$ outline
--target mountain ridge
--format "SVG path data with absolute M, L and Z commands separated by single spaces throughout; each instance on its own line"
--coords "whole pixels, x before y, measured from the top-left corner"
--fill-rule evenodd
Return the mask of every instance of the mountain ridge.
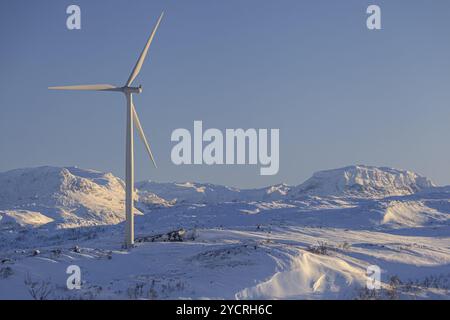
M 124 182 L 112 174 L 93 170 L 81 169 L 77 167 L 58 167 L 45 166 L 41 167 L 17 169 L 0 173 L 0 218 L 5 222 L 39 226 L 43 224 L 53 223 L 62 228 L 81 226 L 115 224 L 124 220 Z M 165 183 L 146 181 L 136 183 L 137 192 L 135 202 L 136 213 L 147 212 L 157 208 L 167 208 L 175 205 L 192 204 L 212 205 L 230 202 L 257 202 L 290 201 L 309 197 L 356 198 L 365 198 L 380 199 L 385 197 L 410 195 L 436 187 L 430 180 L 413 172 L 383 167 L 359 165 L 315 172 L 307 181 L 295 186 L 289 186 L 285 184 L 279 184 L 257 189 L 241 189 L 208 183 L 185 182 L 181 183 Z

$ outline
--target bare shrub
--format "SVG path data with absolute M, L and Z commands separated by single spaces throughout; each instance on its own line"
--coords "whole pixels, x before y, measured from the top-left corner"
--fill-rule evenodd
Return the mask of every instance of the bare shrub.
M 198 235 L 196 230 L 188 231 L 184 229 L 180 229 L 161 234 L 153 235 L 149 236 L 137 237 L 135 240 L 136 243 L 151 242 L 181 242 L 190 240 L 194 240 L 196 239 Z
M 351 244 L 346 241 L 341 245 L 341 248 L 344 250 L 349 250 L 351 248 Z
M 25 278 L 24 283 L 27 287 L 29 293 L 34 300 L 45 300 L 49 297 L 52 292 L 52 289 L 50 281 L 46 280 L 42 280 L 34 281 L 28 273 Z
M 128 288 L 127 291 L 127 292 L 129 299 L 139 299 L 143 297 L 143 291 L 144 293 L 143 287 L 144 289 L 144 283 L 137 283 L 133 286 Z
M 325 242 L 320 242 L 316 245 L 313 245 L 308 247 L 307 250 L 308 251 L 315 254 L 325 255 L 329 255 L 330 251 L 335 250 L 335 248 L 329 245 Z
M 0 269 L 0 279 L 5 279 L 13 275 L 14 273 L 11 267 L 7 266 L 8 267 L 4 267 Z
M 395 275 L 391 277 L 389 281 L 389 286 L 387 287 L 386 294 L 389 300 L 395 300 L 399 299 L 401 288 L 402 290 L 402 282 L 398 276 Z
M 380 300 L 381 298 L 381 290 L 371 290 L 366 287 L 359 290 L 357 295 L 356 300 Z

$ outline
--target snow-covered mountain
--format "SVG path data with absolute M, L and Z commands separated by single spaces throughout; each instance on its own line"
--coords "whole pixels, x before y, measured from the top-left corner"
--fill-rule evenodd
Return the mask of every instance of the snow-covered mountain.
M 378 167 L 358 165 L 337 169 L 322 171 L 313 174 L 313 176 L 302 184 L 295 188 L 290 193 L 292 197 L 305 195 L 334 196 L 351 196 L 356 197 L 379 198 L 389 196 L 409 195 L 435 186 L 432 181 L 413 172 L 383 167 Z
M 291 188 L 285 184 L 280 184 L 258 189 L 241 189 L 207 183 L 195 183 L 191 182 L 175 183 L 161 183 L 149 181 L 145 181 L 135 184 L 140 196 L 144 196 L 149 192 L 170 201 L 171 204 L 186 204 L 190 203 L 203 204 L 215 204 L 227 202 L 271 201 L 281 200 L 287 196 Z
M 162 198 L 179 204 L 186 203 L 195 203 L 202 204 L 211 203 L 230 202 L 239 200 L 241 197 L 239 189 L 223 186 L 211 184 L 186 182 L 182 183 L 161 183 L 150 181 L 136 182 L 136 187 L 140 196 L 144 196 L 148 193 L 157 195 Z
M 227 202 L 252 201 L 274 201 L 288 199 L 296 199 L 310 196 L 331 197 L 382 198 L 388 196 L 410 195 L 434 187 L 432 181 L 413 172 L 389 168 L 358 165 L 331 170 L 315 172 L 312 177 L 298 186 L 289 186 L 285 184 L 280 184 L 258 189 L 240 189 L 210 184 L 188 182 L 184 183 L 161 183 L 149 181 L 141 182 L 136 185 L 140 193 L 150 192 L 175 203 L 196 203 L 211 204 Z
M 2 217 L 2 223 L 17 223 L 21 225 L 30 225 L 37 226 L 52 222 L 59 227 L 66 227 L 115 224 L 121 222 L 124 218 L 124 182 L 110 173 L 103 173 L 92 170 L 85 170 L 73 167 L 62 168 L 52 167 L 39 167 L 37 168 L 19 169 L 0 173 L 0 217 Z M 145 203 L 165 203 L 160 197 L 147 195 Z
M 76 168 L 40 167 L 14 170 L 0 174 L 0 215 L 3 224 L 7 222 L 36 226 L 52 223 L 59 227 L 117 224 L 124 219 L 124 185 L 122 180 L 108 173 Z M 307 197 L 336 197 L 379 198 L 390 196 L 408 195 L 434 187 L 431 181 L 412 172 L 393 169 L 364 166 L 352 166 L 344 168 L 317 172 L 305 182 L 297 186 L 292 187 L 282 184 L 271 186 L 266 188 L 242 190 L 218 185 L 202 183 L 160 183 L 149 181 L 136 183 L 137 193 L 135 201 L 136 212 L 187 204 L 215 204 L 233 202 L 266 202 L 301 199 Z

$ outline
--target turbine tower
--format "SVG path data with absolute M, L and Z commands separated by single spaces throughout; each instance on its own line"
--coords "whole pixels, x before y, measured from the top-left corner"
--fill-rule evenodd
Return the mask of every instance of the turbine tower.
M 134 215 L 133 211 L 134 207 L 133 201 L 134 197 L 134 150 L 133 131 L 135 126 L 144 144 L 152 162 L 156 169 L 156 164 L 150 147 L 143 130 L 133 102 L 133 94 L 138 94 L 142 92 L 142 86 L 136 87 L 132 87 L 133 82 L 139 73 L 145 60 L 154 37 L 163 17 L 164 11 L 160 16 L 154 28 L 125 85 L 121 87 L 117 87 L 112 85 L 107 84 L 85 85 L 68 86 L 48 87 L 52 90 L 72 90 L 93 91 L 116 92 L 120 92 L 125 95 L 127 104 L 126 111 L 126 182 L 125 191 L 126 195 L 125 208 L 126 217 L 125 232 L 125 245 L 128 249 L 134 245 Z

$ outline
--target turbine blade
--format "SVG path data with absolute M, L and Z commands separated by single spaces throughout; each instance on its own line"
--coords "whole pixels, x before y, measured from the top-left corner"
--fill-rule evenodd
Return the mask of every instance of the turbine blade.
M 95 91 L 116 91 L 118 88 L 112 85 L 106 84 L 98 84 L 94 85 L 85 85 L 65 86 L 50 87 L 47 89 L 54 90 L 74 90 Z
M 156 168 L 157 168 L 156 162 L 155 161 L 150 147 L 145 135 L 135 108 L 134 104 L 132 104 L 133 114 L 134 121 L 136 129 L 137 129 L 141 139 L 144 144 L 149 155 L 151 160 Z
M 134 80 L 140 72 L 141 69 L 147 55 L 149 49 L 157 30 L 164 15 L 164 12 L 162 12 L 150 36 L 138 60 L 126 84 L 126 86 L 130 86 Z

